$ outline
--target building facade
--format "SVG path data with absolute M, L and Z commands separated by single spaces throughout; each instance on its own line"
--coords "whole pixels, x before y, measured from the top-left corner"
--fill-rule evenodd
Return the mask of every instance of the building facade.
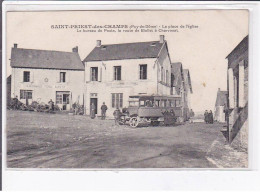
M 217 96 L 215 105 L 214 116 L 214 120 L 220 122 L 225 123 L 227 119 L 225 115 L 225 112 L 227 108 L 227 91 L 221 91 L 219 87 L 218 89 Z
M 7 106 L 10 105 L 11 101 L 11 83 L 12 77 L 10 74 L 7 78 L 6 82 L 7 86 L 6 90 L 7 88 L 7 95 L 6 98 L 7 96 L 7 100 L 6 103 L 7 101 Z
M 248 36 L 246 36 L 234 49 L 227 57 L 228 63 L 228 96 L 228 139 L 233 146 L 237 146 L 241 148 L 247 149 L 248 145 Z
M 108 107 L 107 115 L 111 117 L 117 106 L 118 108 L 128 107 L 129 96 L 136 95 L 171 95 L 171 62 L 166 41 L 165 41 L 164 36 L 160 36 L 160 41 L 131 43 L 107 45 L 102 45 L 101 41 L 97 41 L 97 45 L 88 56 L 84 59 L 85 69 L 85 77 L 86 109 L 86 113 L 90 114 L 89 105 L 94 103 L 96 107 L 98 116 L 100 113 L 100 107 L 104 101 Z
M 47 103 L 51 100 L 63 110 L 70 110 L 72 103 L 77 102 L 81 104 L 84 102 L 83 96 L 84 96 L 83 90 L 84 76 L 84 67 L 78 54 L 78 47 L 73 48 L 73 52 L 69 52 L 51 51 L 30 49 L 18 48 L 16 43 L 12 49 L 11 56 L 12 77 L 11 86 L 11 97 L 16 97 L 17 96 L 19 100 L 25 104 L 30 104 L 34 101 Z
M 192 92 L 189 74 L 185 79 L 181 63 L 172 63 L 169 55 L 167 43 L 162 34 L 158 41 L 117 44 L 102 45 L 100 40 L 98 40 L 96 46 L 87 56 L 82 63 L 78 53 L 78 47 L 73 48 L 71 52 L 50 51 L 42 50 L 18 48 L 15 43 L 11 55 L 12 78 L 11 85 L 11 96 L 16 97 L 25 104 L 30 104 L 34 101 L 46 103 L 51 99 L 63 110 L 70 110 L 74 102 L 84 106 L 84 114 L 90 115 L 90 105 L 94 103 L 96 110 L 96 114 L 101 116 L 101 106 L 104 102 L 108 107 L 107 116 L 112 116 L 115 109 L 120 108 L 128 107 L 129 96 L 144 95 L 155 95 L 177 97 L 175 104 L 176 107 L 182 107 L 182 121 L 185 121 L 184 107 L 188 106 L 187 98 L 188 92 L 185 93 L 185 88 Z
M 190 73 L 188 69 L 183 69 L 184 81 L 184 87 L 183 104 L 184 102 L 183 107 L 183 111 L 184 121 L 185 121 L 189 120 L 190 116 L 191 105 L 190 100 L 191 102 L 191 94 L 193 93 L 191 81 Z
M 175 62 L 177 63 L 172 63 L 171 66 L 172 77 L 171 78 L 172 83 L 171 94 L 176 96 L 180 98 L 179 103 L 178 101 L 178 106 L 180 106 L 182 110 L 182 115 L 180 118 L 182 123 L 185 119 L 184 109 L 185 99 L 184 97 L 185 93 L 184 76 L 183 71 L 183 67 L 181 62 Z

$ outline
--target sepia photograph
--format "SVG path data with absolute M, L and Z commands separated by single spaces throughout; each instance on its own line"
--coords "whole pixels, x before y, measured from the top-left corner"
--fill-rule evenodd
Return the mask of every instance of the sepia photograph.
M 249 13 L 247 9 L 223 10 L 188 10 L 112 11 L 30 11 L 26 12 L 12 11 L 6 13 L 6 127 L 5 131 L 6 147 L 6 168 L 11 169 L 154 169 L 181 169 L 185 168 L 212 169 L 248 169 L 248 146 L 249 142 L 248 113 Z

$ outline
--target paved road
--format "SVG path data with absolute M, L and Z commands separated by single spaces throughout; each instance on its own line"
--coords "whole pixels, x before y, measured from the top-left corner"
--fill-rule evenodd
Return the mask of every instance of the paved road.
M 220 131 L 222 124 L 215 124 L 211 125 L 202 123 L 186 124 L 173 127 L 164 127 L 166 126 L 152 127 L 132 128 L 128 126 L 114 126 L 114 122 L 110 120 L 102 121 L 97 119 L 93 120 L 84 116 L 72 116 L 61 114 L 51 114 L 31 112 L 13 111 L 7 111 L 7 153 L 8 167 L 13 168 L 108 168 L 213 168 L 217 166 L 207 159 L 207 153 L 215 140 L 222 135 Z

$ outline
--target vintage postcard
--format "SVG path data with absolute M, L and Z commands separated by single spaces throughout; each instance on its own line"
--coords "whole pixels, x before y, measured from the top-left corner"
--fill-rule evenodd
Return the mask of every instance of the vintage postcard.
M 248 168 L 248 80 L 249 12 L 245 9 L 239 10 L 227 10 L 107 11 L 50 11 L 6 12 L 6 86 L 7 90 L 6 117 L 6 168 L 41 169 L 104 169 L 203 168 Z

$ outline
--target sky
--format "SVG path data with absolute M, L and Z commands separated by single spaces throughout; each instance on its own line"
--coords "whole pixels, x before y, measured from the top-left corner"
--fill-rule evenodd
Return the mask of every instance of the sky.
M 190 11 L 75 11 L 41 12 L 7 12 L 7 19 L 6 38 L 7 75 L 11 74 L 10 60 L 12 44 L 17 43 L 19 48 L 25 48 L 46 50 L 71 51 L 73 47 L 78 46 L 79 50 L 79 54 L 82 60 L 89 54 L 96 44 L 96 40 L 101 40 L 102 44 L 113 44 L 131 42 L 136 42 L 155 41 L 159 40 L 159 35 L 164 35 L 168 45 L 170 57 L 172 62 L 182 62 L 184 69 L 189 69 L 192 83 L 193 93 L 191 96 L 191 107 L 195 112 L 214 109 L 218 87 L 222 90 L 226 90 L 227 78 L 227 62 L 226 57 L 248 33 L 249 18 L 247 10 L 192 10 Z M 75 25 L 155 25 L 159 28 L 170 25 L 179 26 L 178 32 L 151 32 L 133 33 L 127 32 L 123 33 L 115 32 L 100 33 L 86 32 L 79 32 L 75 29 L 52 29 L 50 25 Z M 191 25 L 198 26 L 198 28 L 180 28 L 181 24 L 182 26 Z

